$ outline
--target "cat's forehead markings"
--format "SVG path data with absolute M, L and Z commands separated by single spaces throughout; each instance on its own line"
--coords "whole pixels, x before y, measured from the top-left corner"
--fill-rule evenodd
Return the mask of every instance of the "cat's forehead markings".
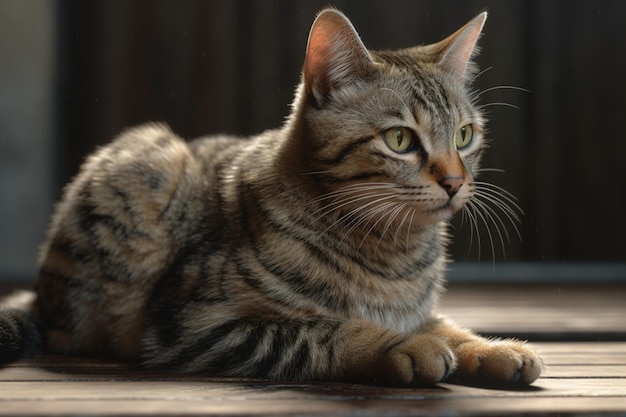
M 391 91 L 400 98 L 401 96 L 398 92 L 403 90 L 407 92 L 402 95 L 407 99 L 400 99 L 402 105 L 412 104 L 412 112 L 416 118 L 418 115 L 416 109 L 420 109 L 422 114 L 426 112 L 434 116 L 439 116 L 443 115 L 449 118 L 452 118 L 453 105 L 450 100 L 449 94 L 443 82 L 440 80 L 426 68 L 417 64 L 414 60 L 410 62 L 406 62 L 402 59 L 398 61 L 387 60 L 385 55 L 388 71 L 389 88 L 381 89 Z M 400 56 L 406 60 L 408 57 Z M 398 86 L 402 86 L 399 88 L 392 88 Z
M 432 136 L 433 132 L 431 128 L 432 124 L 432 119 L 430 114 L 426 112 L 421 111 L 417 108 L 415 108 L 411 116 L 411 120 L 408 121 L 415 125 L 414 129 L 420 141 L 420 146 L 422 146 L 427 153 L 433 153 L 432 140 Z

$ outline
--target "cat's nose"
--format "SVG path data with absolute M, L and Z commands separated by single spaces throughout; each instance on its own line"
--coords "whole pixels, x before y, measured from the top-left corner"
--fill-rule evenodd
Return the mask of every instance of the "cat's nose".
M 464 182 L 464 176 L 447 176 L 439 181 L 439 185 L 445 190 L 451 199 L 458 191 Z

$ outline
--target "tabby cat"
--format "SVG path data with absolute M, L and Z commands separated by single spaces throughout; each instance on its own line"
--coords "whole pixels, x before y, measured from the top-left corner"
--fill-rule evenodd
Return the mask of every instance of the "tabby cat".
M 542 360 L 520 341 L 484 339 L 432 312 L 444 284 L 446 223 L 476 192 L 475 178 L 484 146 L 484 119 L 469 86 L 476 72 L 471 60 L 486 17 L 484 12 L 440 43 L 393 51 L 367 51 L 349 20 L 334 8 L 319 14 L 310 31 L 302 77 L 290 116 L 282 128 L 247 139 L 219 136 L 186 142 L 162 124 L 149 124 L 130 129 L 88 158 L 58 204 L 40 255 L 40 271 L 35 292 L 10 296 L 0 317 L 0 355 L 4 363 L 42 350 L 75 355 L 96 355 L 141 362 L 145 367 L 215 375 L 290 380 L 352 381 L 399 386 L 437 383 L 451 376 L 530 384 L 541 374 Z

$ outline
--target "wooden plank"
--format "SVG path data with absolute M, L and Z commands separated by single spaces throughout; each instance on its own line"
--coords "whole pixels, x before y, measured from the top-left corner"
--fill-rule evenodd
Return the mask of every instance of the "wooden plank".
M 588 335 L 587 339 L 626 340 L 626 286 L 538 286 L 510 285 L 505 286 L 457 285 L 452 284 L 447 293 L 442 296 L 439 310 L 463 326 L 471 328 L 481 333 L 510 335 L 521 334 L 525 337 L 536 335 L 553 335 L 552 339 L 567 340 L 568 336 L 575 335 L 578 339 Z
M 373 401 L 357 398 L 343 401 L 323 400 L 314 401 L 308 400 L 273 401 L 238 399 L 220 399 L 209 401 L 184 401 L 166 398 L 144 402 L 129 400 L 123 400 L 112 402 L 71 400 L 48 402 L 17 401 L 10 403 L 0 403 L 0 415 L 20 416 L 33 415 L 149 415 L 153 416 L 176 415 L 279 415 L 334 416 L 375 416 L 382 415 L 435 417 L 442 416 L 474 416 L 479 415 L 506 416 L 586 416 L 622 416 L 624 409 L 624 398 L 614 398 L 591 399 L 585 398 L 571 398 L 566 401 L 556 401 L 552 398 L 541 398 L 530 401 L 512 401 L 507 398 L 497 398 L 487 401 L 481 399 L 419 400 Z
M 337 414 L 359 410 L 399 411 L 406 412 L 419 410 L 469 412 L 505 412 L 556 411 L 561 412 L 604 411 L 626 411 L 626 380 L 544 380 L 534 389 L 516 391 L 492 390 L 443 384 L 441 388 L 421 389 L 387 389 L 374 387 L 334 384 L 319 385 L 315 384 L 237 384 L 233 385 L 190 382 L 180 383 L 151 382 L 67 384 L 29 383 L 1 384 L 0 414 L 21 414 L 42 412 L 74 413 L 87 407 L 100 413 L 122 412 L 126 413 L 147 412 L 169 413 L 174 411 L 188 413 L 200 411 L 207 413 L 261 413 L 309 412 Z
M 626 352 L 626 341 L 624 342 L 604 342 L 600 343 L 596 342 L 559 342 L 539 343 L 535 344 L 540 347 L 541 351 L 547 354 L 553 354 L 568 353 L 573 351 L 591 353 L 598 353 L 615 352 L 622 353 Z
M 444 383 L 437 387 L 429 388 L 399 389 L 352 384 L 324 383 L 278 383 L 263 381 L 243 381 L 233 380 L 226 382 L 176 380 L 102 381 L 98 380 L 71 382 L 29 381 L 1 382 L 2 399 L 43 401 L 74 400 L 123 400 L 150 401 L 165 398 L 173 398 L 192 401 L 208 401 L 227 398 L 278 400 L 347 400 L 353 398 L 361 398 L 371 400 L 401 400 L 469 398 L 497 398 L 586 397 L 590 398 L 609 397 L 617 397 L 624 398 L 626 408 L 626 378 L 585 378 L 576 379 L 556 378 L 541 379 L 529 388 L 505 388 L 497 389 L 448 384 Z
M 544 371 L 543 378 L 626 378 L 626 365 L 605 365 L 589 364 L 559 365 L 549 364 Z

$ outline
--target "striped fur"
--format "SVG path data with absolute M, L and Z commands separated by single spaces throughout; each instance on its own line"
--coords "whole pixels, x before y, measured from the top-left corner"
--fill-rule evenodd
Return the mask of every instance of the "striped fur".
M 100 355 L 140 361 L 146 366 L 185 372 L 295 380 L 350 380 L 396 385 L 438 382 L 452 373 L 528 383 L 540 376 L 541 360 L 520 342 L 485 340 L 432 313 L 444 284 L 446 221 L 473 197 L 483 138 L 484 120 L 468 88 L 472 52 L 486 15 L 481 15 L 440 44 L 397 51 L 366 51 L 349 21 L 337 11 L 327 9 L 318 16 L 310 35 L 303 79 L 296 93 L 292 114 L 283 127 L 251 138 L 211 137 L 185 142 L 162 123 L 132 128 L 88 158 L 77 177 L 68 185 L 52 219 L 48 239 L 42 247 L 36 300 L 30 309 L 48 351 Z M 383 138 L 385 131 L 404 127 L 413 140 L 407 152 L 394 152 Z M 454 137 L 462 126 L 472 126 L 474 142 L 460 150 Z M 4 327 L 14 329 L 16 310 L 5 310 Z

